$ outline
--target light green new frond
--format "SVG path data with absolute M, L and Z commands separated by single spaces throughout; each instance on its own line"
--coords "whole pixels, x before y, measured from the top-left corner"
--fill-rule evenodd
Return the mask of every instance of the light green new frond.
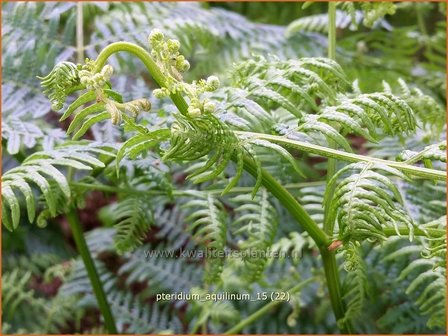
M 409 164 L 414 164 L 422 161 L 426 168 L 433 168 L 432 163 L 434 161 L 438 161 L 446 163 L 447 162 L 446 153 L 446 140 L 438 144 L 429 145 L 419 152 L 408 150 L 406 150 L 399 155 L 397 159 L 405 162 Z
M 102 168 L 106 165 L 96 156 L 114 156 L 111 149 L 106 146 L 90 145 L 83 145 L 68 145 L 51 151 L 39 152 L 33 154 L 24 161 L 21 166 L 16 167 L 6 172 L 2 177 L 2 195 L 3 223 L 7 229 L 12 231 L 16 229 L 20 223 L 22 203 L 24 200 L 26 207 L 28 221 L 33 223 L 36 215 L 36 203 L 37 198 L 34 192 L 36 186 L 43 196 L 46 207 L 45 211 L 49 213 L 43 217 L 53 217 L 62 210 L 58 205 L 64 199 L 69 202 L 71 198 L 71 191 L 67 180 L 63 172 L 56 166 L 68 167 L 87 171 L 97 168 Z M 42 221 L 38 221 L 38 225 L 46 225 L 45 219 L 41 217 Z
M 414 113 L 416 118 L 421 122 L 424 129 L 432 130 L 434 137 L 438 136 L 438 135 L 446 124 L 446 115 L 444 107 L 439 104 L 433 97 L 425 93 L 418 88 L 409 86 L 403 79 L 399 78 L 398 82 L 400 90 L 399 95 L 401 99 L 405 100 L 408 105 L 410 106 Z M 384 89 L 390 93 L 393 93 L 389 83 L 383 82 Z
M 219 176 L 227 166 L 230 160 L 234 157 L 236 161 L 237 168 L 235 176 L 230 181 L 223 193 L 227 192 L 237 184 L 243 173 L 243 164 L 244 154 L 256 158 L 250 148 L 247 148 L 230 129 L 229 127 L 212 114 L 207 114 L 194 118 L 190 118 L 176 115 L 177 121 L 171 126 L 171 146 L 163 156 L 164 161 L 168 159 L 183 161 L 193 161 L 207 156 L 207 161 L 187 177 L 195 183 L 200 183 L 211 180 Z M 257 184 L 254 189 L 256 193 Z
M 364 16 L 363 23 L 366 27 L 372 27 L 378 20 L 382 18 L 386 15 L 391 15 L 395 14 L 396 9 L 396 5 L 392 2 L 362 2 L 360 5 L 363 11 Z
M 206 261 L 206 267 L 204 276 L 204 280 L 209 284 L 219 281 L 225 259 L 223 254 L 226 245 L 227 231 L 225 215 L 222 209 L 222 205 L 210 194 L 199 192 L 195 192 L 191 194 L 194 198 L 189 201 L 182 207 L 191 209 L 192 213 L 185 219 L 191 223 L 188 229 L 193 233 L 193 238 L 198 240 L 198 243 L 205 247 L 207 253 L 211 254 Z
M 41 86 L 44 88 L 43 92 L 49 99 L 52 104 L 52 109 L 57 111 L 60 110 L 65 102 L 68 95 L 76 86 L 80 84 L 79 72 L 80 68 L 76 65 L 70 62 L 61 62 L 63 63 L 58 63 L 48 75 L 44 77 L 38 77 L 41 81 Z
M 357 132 L 368 139 L 371 138 L 377 139 L 376 128 L 380 128 L 385 134 L 392 135 L 397 135 L 408 134 L 414 132 L 416 128 L 416 122 L 413 111 L 405 101 L 389 93 L 372 93 L 370 94 L 363 94 L 351 99 L 343 99 L 339 105 L 324 108 L 321 113 L 325 119 L 326 114 L 331 116 L 333 112 L 338 112 L 347 116 L 350 118 L 350 124 L 345 123 L 345 125 L 341 122 L 348 130 Z M 362 125 L 365 130 L 364 134 L 360 133 L 358 125 Z M 342 116 L 339 115 L 342 121 Z
M 365 304 L 365 300 L 368 293 L 368 283 L 367 266 L 362 258 L 359 245 L 355 242 L 349 242 L 347 246 L 343 246 L 342 251 L 344 262 L 343 267 L 347 273 L 342 285 L 343 298 L 346 303 L 346 309 L 344 318 L 340 321 L 337 324 L 346 322 L 350 320 L 356 321 L 362 313 L 363 308 Z
M 385 239 L 384 227 L 393 227 L 399 236 L 398 227 L 406 227 L 409 231 L 409 239 L 413 239 L 414 223 L 402 206 L 403 202 L 402 197 L 398 189 L 394 184 L 384 173 L 404 179 L 406 178 L 402 173 L 395 169 L 382 165 L 362 162 L 351 164 L 338 171 L 329 182 L 328 190 L 335 190 L 331 196 L 327 190 L 324 202 L 331 202 L 328 219 L 328 223 L 332 226 L 337 222 L 339 229 L 339 236 L 342 241 L 351 239 L 360 240 L 367 239 L 380 240 Z M 347 172 L 351 174 L 338 182 Z
M 446 235 L 443 233 L 446 232 L 446 223 L 447 217 L 443 215 L 442 217 L 427 223 L 420 225 L 419 228 L 426 232 L 428 239 L 424 241 L 424 249 L 421 254 L 423 258 L 437 258 L 438 262 L 436 265 L 441 267 L 446 268 L 446 252 L 447 248 Z
M 343 70 L 335 61 L 325 58 L 305 58 L 284 61 L 276 60 L 268 60 L 260 55 L 250 60 L 238 64 L 233 71 L 233 80 L 237 86 L 249 92 L 252 99 L 269 111 L 275 108 L 282 107 L 297 117 L 308 111 L 316 110 L 317 106 L 315 101 L 317 97 L 329 102 L 335 101 L 338 90 L 349 85 Z
M 122 200 L 117 203 L 112 205 L 108 208 L 109 214 L 115 221 L 116 233 L 114 237 L 115 247 L 120 255 L 125 252 L 132 251 L 136 248 L 141 245 L 148 232 L 153 221 L 150 205 L 151 200 L 143 197 L 129 197 L 123 200 Z
M 278 224 L 277 214 L 273 206 L 270 204 L 267 191 L 261 188 L 261 192 L 253 199 L 248 195 L 240 195 L 231 199 L 239 205 L 235 210 L 238 216 L 232 225 L 235 231 L 235 235 L 243 237 L 239 245 L 243 253 L 243 260 L 246 266 L 245 277 L 251 282 L 259 280 L 268 261 L 268 252 L 274 242 Z

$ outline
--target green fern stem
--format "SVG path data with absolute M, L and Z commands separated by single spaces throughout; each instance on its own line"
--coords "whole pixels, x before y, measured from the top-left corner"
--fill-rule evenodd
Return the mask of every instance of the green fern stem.
M 275 307 L 282 303 L 284 301 L 271 301 L 249 316 L 224 333 L 225 334 L 237 334 L 247 326 L 249 325 L 271 311 Z M 313 277 L 305 280 L 301 282 L 287 291 L 291 294 L 296 293 L 304 287 L 316 280 L 317 278 Z
M 68 221 L 78 250 L 81 256 L 91 283 L 95 295 L 98 303 L 98 305 L 104 319 L 105 326 L 110 334 L 118 334 L 113 316 L 99 277 L 83 234 L 80 221 L 75 208 L 72 208 L 66 215 Z
M 328 27 L 328 58 L 335 60 L 336 58 L 336 2 L 328 2 L 328 20 L 329 18 Z M 327 174 L 326 179 L 327 185 L 336 172 L 337 168 L 337 160 L 333 158 L 328 158 L 327 167 Z M 333 233 L 333 225 L 328 221 L 329 215 L 330 204 L 325 204 L 324 209 L 324 230 L 330 237 Z M 329 144 L 329 148 L 336 149 L 336 143 L 330 139 Z M 331 189 L 329 194 L 333 194 L 334 190 L 334 186 L 330 186 Z
M 138 57 L 143 63 L 157 84 L 161 87 L 167 87 L 165 78 L 163 74 L 148 52 L 141 47 L 135 44 L 127 42 L 116 42 L 105 47 L 100 53 L 95 61 L 96 71 L 97 72 L 101 71 L 109 57 L 115 53 L 120 52 L 128 52 Z M 187 111 L 188 105 L 179 92 L 170 95 L 171 99 L 182 114 L 186 115 Z
M 331 243 L 330 238 L 321 230 L 303 207 L 285 188 L 266 171 L 262 170 L 262 181 L 263 185 L 273 196 L 277 198 L 301 226 L 313 239 L 318 247 L 327 248 Z M 245 170 L 255 177 L 257 176 L 257 168 L 253 160 L 246 157 L 244 160 L 244 164 Z
M 333 311 L 335 315 L 337 322 L 342 321 L 345 317 L 345 313 L 346 309 L 342 297 L 343 297 L 342 292 L 339 275 L 339 269 L 336 261 L 335 252 L 327 249 L 329 248 L 320 247 L 319 249 L 321 254 L 326 278 L 327 286 Z M 337 323 L 343 334 L 352 334 L 353 332 L 350 322 L 343 323 Z
M 297 149 L 304 152 L 318 155 L 323 157 L 332 158 L 349 162 L 365 162 L 382 164 L 399 170 L 407 174 L 417 177 L 433 180 L 447 180 L 447 173 L 444 171 L 415 166 L 400 162 L 387 160 L 350 153 L 317 145 L 285 138 L 287 137 L 250 132 L 240 131 L 235 131 L 236 134 L 256 139 L 261 139 L 270 141 Z
M 416 236 L 429 237 L 433 238 L 438 237 L 442 237 L 446 235 L 446 230 L 443 229 L 425 228 L 425 231 L 422 230 L 417 228 L 414 228 L 413 235 Z M 402 227 L 397 229 L 393 228 L 384 228 L 383 231 L 385 235 L 385 236 L 389 237 L 394 236 L 398 236 L 399 232 L 400 235 L 405 237 L 409 236 L 410 232 L 409 228 L 407 227 Z

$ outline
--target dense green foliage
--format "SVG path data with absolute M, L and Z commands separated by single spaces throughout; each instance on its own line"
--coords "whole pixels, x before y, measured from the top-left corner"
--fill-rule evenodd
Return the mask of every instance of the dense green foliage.
M 25 3 L 2 3 L 3 60 L 2 105 L 2 287 L 3 333 L 107 333 L 115 330 L 119 333 L 393 333 L 444 333 L 446 326 L 446 73 L 446 6 L 442 3 L 336 3 L 333 21 L 325 3 L 219 3 Z M 158 300 L 159 294 L 249 294 L 256 299 L 268 292 L 268 299 L 251 300 Z M 337 32 L 336 59 L 326 58 L 327 48 L 334 46 L 331 33 Z M 270 292 L 288 292 L 289 302 L 271 301 Z M 84 46 L 75 33 L 76 26 L 83 28 Z M 82 248 L 83 237 L 82 228 L 89 249 Z M 90 252 L 94 263 L 85 262 Z

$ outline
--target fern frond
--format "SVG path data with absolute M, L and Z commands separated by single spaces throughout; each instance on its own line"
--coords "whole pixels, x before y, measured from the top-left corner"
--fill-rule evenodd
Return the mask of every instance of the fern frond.
M 265 189 L 261 189 L 260 195 L 258 195 L 253 199 L 248 195 L 240 195 L 231 199 L 239 205 L 234 212 L 241 214 L 232 224 L 235 229 L 234 235 L 243 236 L 244 240 L 239 244 L 243 254 L 243 260 L 246 266 L 245 275 L 250 283 L 260 279 L 262 275 L 268 259 L 268 251 L 273 244 L 277 229 L 278 224 L 277 215 L 268 198 L 268 194 Z
M 141 245 L 149 230 L 150 226 L 153 221 L 152 215 L 152 211 L 150 208 L 150 200 L 142 197 L 129 197 L 110 206 L 109 207 L 110 216 L 115 220 L 116 233 L 114 237 L 115 247 L 119 254 L 134 250 L 136 248 Z
M 446 163 L 447 160 L 446 155 L 446 141 L 440 142 L 442 143 L 430 145 L 426 147 L 421 151 L 417 152 L 409 150 L 406 150 L 399 155 L 397 159 L 405 162 L 409 164 L 412 164 L 420 162 L 424 163 L 425 167 L 432 168 L 432 161 L 438 161 Z
M 303 116 L 301 110 L 306 108 L 317 109 L 314 99 L 317 97 L 330 102 L 335 99 L 337 90 L 349 85 L 345 75 L 340 66 L 334 60 L 319 57 L 285 61 L 275 60 L 268 60 L 263 57 L 259 56 L 254 59 L 239 63 L 235 68 L 233 72 L 233 77 L 235 84 L 248 91 L 255 101 L 264 107 L 269 110 L 273 107 L 283 107 L 297 117 Z
M 415 302 L 423 315 L 428 315 L 429 317 L 427 324 L 429 328 L 440 327 L 444 327 L 446 323 L 446 263 L 445 259 L 446 253 L 446 242 L 445 237 L 441 238 L 445 241 L 445 246 L 440 258 L 434 255 L 430 258 L 417 258 L 410 262 L 401 272 L 397 281 L 402 281 L 412 276 L 412 280 L 406 290 L 406 294 L 411 295 L 415 298 Z M 420 251 L 419 247 L 415 248 L 402 247 L 403 248 L 387 256 L 385 260 L 392 260 L 395 255 L 404 254 L 414 255 Z
M 371 138 L 377 138 L 376 134 L 375 127 L 384 130 L 384 134 L 395 135 L 404 133 L 408 134 L 416 130 L 416 121 L 412 110 L 405 101 L 389 93 L 373 93 L 371 94 L 363 94 L 351 99 L 343 99 L 340 105 L 333 107 L 328 107 L 322 111 L 323 117 L 327 113 L 331 115 L 331 112 L 338 112 L 347 115 L 356 121 L 361 122 L 363 127 L 367 129 Z
M 330 202 L 330 208 L 328 221 L 332 226 L 337 222 L 339 229 L 339 236 L 342 240 L 350 238 L 360 240 L 367 238 L 378 240 L 385 239 L 383 227 L 393 227 L 398 233 L 398 226 L 403 225 L 409 229 L 409 236 L 412 241 L 414 226 L 413 221 L 402 207 L 403 203 L 402 197 L 398 189 L 390 179 L 378 172 L 380 171 L 405 179 L 407 178 L 399 171 L 382 165 L 369 163 L 357 163 L 348 165 L 336 173 L 330 181 L 327 190 L 333 190 L 331 186 L 335 187 L 333 196 L 326 192 L 324 202 Z M 337 184 L 337 180 L 348 172 L 352 174 Z
M 346 322 L 350 320 L 356 321 L 362 313 L 365 303 L 366 296 L 368 295 L 368 282 L 367 267 L 361 255 L 360 248 L 357 243 L 350 242 L 342 248 L 344 260 L 344 268 L 347 273 L 342 285 L 343 297 L 347 304 L 344 318 L 340 321 L 337 324 Z
M 207 300 L 207 295 L 211 295 L 202 289 L 194 286 L 191 290 L 191 294 L 194 295 L 199 296 L 200 300 L 193 301 L 194 307 L 195 310 L 199 310 L 198 317 L 195 325 L 201 325 L 207 322 L 208 319 L 215 323 L 230 322 L 236 322 L 240 318 L 239 313 L 232 304 L 232 303 L 228 301 L 218 300 Z
M 399 78 L 398 82 L 400 90 L 400 96 L 411 108 L 415 115 L 416 119 L 420 120 L 423 127 L 432 130 L 436 136 L 441 132 L 446 123 L 446 114 L 444 108 L 431 96 L 425 93 L 416 87 L 410 87 L 403 79 Z M 386 92 L 393 93 L 389 83 L 382 81 Z
M 122 333 L 141 334 L 170 333 L 177 333 L 182 330 L 182 326 L 177 316 L 171 313 L 170 307 L 166 306 L 162 308 L 157 304 L 149 305 L 141 301 L 129 292 L 117 291 L 108 295 L 114 316 L 117 316 L 117 327 Z
M 68 95 L 80 82 L 79 74 L 80 67 L 70 62 L 62 62 L 57 64 L 47 76 L 43 77 L 38 77 L 41 81 L 41 85 L 44 89 L 43 92 L 49 99 L 52 105 L 52 109 L 57 111 L 60 110 L 65 102 Z
M 25 160 L 21 166 L 13 168 L 5 173 L 2 177 L 2 193 L 3 223 L 8 230 L 14 230 L 19 226 L 21 215 L 21 201 L 23 196 L 26 206 L 28 221 L 33 223 L 36 215 L 36 203 L 33 188 L 35 186 L 39 189 L 43 196 L 50 216 L 54 217 L 62 209 L 58 209 L 58 200 L 66 199 L 66 201 L 71 199 L 71 190 L 65 175 L 55 166 L 69 167 L 87 171 L 96 168 L 101 168 L 105 166 L 103 162 L 95 157 L 99 155 L 114 156 L 111 152 L 111 147 L 93 145 L 72 145 L 66 146 L 50 151 L 34 153 Z M 43 219 L 38 224 L 43 225 L 47 224 Z M 15 193 L 20 192 L 21 198 Z
M 311 32 L 328 33 L 328 16 L 325 12 L 325 14 L 318 14 L 306 16 L 300 18 L 290 23 L 287 28 L 287 36 L 291 36 L 299 32 Z M 349 14 L 341 10 L 336 10 L 336 29 L 344 29 L 355 30 L 358 24 L 362 22 L 363 16 L 361 11 L 353 11 L 353 13 Z
M 129 258 L 119 269 L 119 274 L 126 277 L 126 284 L 129 286 L 136 283 L 150 284 L 148 290 L 151 294 L 155 295 L 162 290 L 167 290 L 174 293 L 183 292 L 188 292 L 193 287 L 199 285 L 201 270 L 196 264 L 186 262 L 181 258 L 174 257 L 178 252 L 173 250 L 168 246 L 163 246 L 156 250 L 148 244 L 135 251 Z M 166 255 L 159 255 L 158 252 L 166 252 Z M 167 256 L 172 253 L 173 257 Z
M 204 280 L 208 283 L 219 281 L 225 259 L 223 254 L 226 243 L 227 230 L 225 217 L 223 213 L 222 206 L 212 195 L 208 193 L 195 192 L 190 195 L 196 198 L 189 201 L 182 207 L 192 209 L 194 212 L 187 217 L 185 221 L 191 221 L 192 223 L 188 229 L 194 233 L 193 238 L 197 240 L 202 245 L 212 254 L 206 261 L 206 268 L 204 276 Z

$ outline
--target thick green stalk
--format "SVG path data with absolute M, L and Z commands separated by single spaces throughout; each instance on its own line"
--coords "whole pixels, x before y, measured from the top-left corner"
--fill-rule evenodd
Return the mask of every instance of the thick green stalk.
M 345 308 L 344 303 L 342 299 L 342 290 L 340 285 L 339 272 L 336 260 L 334 251 L 329 251 L 328 248 L 321 247 L 320 251 L 322 258 L 327 284 L 328 291 L 330 296 L 331 305 L 337 321 L 342 320 L 345 316 Z M 342 325 L 339 325 L 342 334 L 352 334 L 353 332 L 351 324 L 347 322 Z
M 116 328 L 114 319 L 99 277 L 89 250 L 83 234 L 80 221 L 75 208 L 72 208 L 66 215 L 78 250 L 81 256 L 91 283 L 95 295 L 98 303 L 98 305 L 104 319 L 105 326 L 110 334 L 116 334 L 118 333 Z
M 127 42 L 117 42 L 109 45 L 104 48 L 100 53 L 97 58 L 95 62 L 96 68 L 96 72 L 98 72 L 102 69 L 106 62 L 109 57 L 115 53 L 120 52 L 128 52 L 138 57 L 143 63 L 157 84 L 161 87 L 167 87 L 164 74 L 162 73 L 157 65 L 151 57 L 146 50 L 135 44 Z M 186 102 L 180 93 L 176 93 L 170 95 L 170 96 L 174 103 L 182 114 L 186 114 L 188 106 Z
M 328 58 L 335 60 L 336 58 L 336 2 L 329 2 L 328 5 Z M 327 177 L 326 175 L 327 187 L 330 181 L 336 172 L 337 168 L 337 160 L 333 158 L 328 158 L 327 167 Z M 330 207 L 330 203 L 324 205 L 324 230 L 330 237 L 333 233 L 333 224 L 328 222 Z M 329 143 L 329 147 L 335 150 L 336 146 L 335 142 L 330 140 Z M 334 193 L 334 184 L 329 187 L 333 190 L 329 190 L 330 195 Z
M 276 180 L 266 171 L 262 170 L 262 184 L 273 196 L 277 198 L 280 202 L 296 220 L 301 226 L 313 239 L 318 247 L 327 248 L 331 243 L 330 239 L 318 226 L 298 201 Z M 245 157 L 244 164 L 245 170 L 255 177 L 257 176 L 257 168 L 253 160 Z
M 235 133 L 247 137 L 272 141 L 287 146 L 297 149 L 301 151 L 329 158 L 333 158 L 349 162 L 370 162 L 385 165 L 399 170 L 412 176 L 424 178 L 432 180 L 442 180 L 446 181 L 447 177 L 447 173 L 443 171 L 414 166 L 405 163 L 370 157 L 329 148 L 313 144 L 300 141 L 292 140 L 282 136 L 271 135 L 251 132 L 236 131 Z
M 258 319 L 269 312 L 275 307 L 285 301 L 271 301 L 249 316 L 243 320 L 242 320 L 237 324 L 233 327 L 225 332 L 224 334 L 237 334 L 247 326 L 251 324 Z M 316 280 L 316 278 L 309 278 L 298 284 L 287 291 L 291 294 L 293 294 L 312 282 Z

